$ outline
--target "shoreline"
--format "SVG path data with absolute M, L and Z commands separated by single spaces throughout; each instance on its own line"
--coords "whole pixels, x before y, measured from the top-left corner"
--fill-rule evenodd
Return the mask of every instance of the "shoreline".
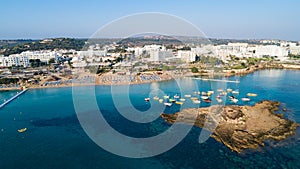
M 72 83 L 68 84 L 50 85 L 45 86 L 35 85 L 26 85 L 26 88 L 33 89 L 54 88 L 63 88 L 79 86 L 112 86 L 121 85 L 119 86 L 126 85 L 135 85 L 152 83 L 159 82 L 164 82 L 168 81 L 173 80 L 176 78 L 180 78 L 198 76 L 222 76 L 226 77 L 239 76 L 243 76 L 262 70 L 274 69 L 285 70 L 300 70 L 300 65 L 281 64 L 275 63 L 277 64 L 269 65 L 270 64 L 258 65 L 257 67 L 253 66 L 248 68 L 242 69 L 238 69 L 226 70 L 226 72 L 198 73 L 192 73 L 184 75 L 172 76 L 167 73 L 165 74 L 167 75 L 160 76 L 161 80 L 140 81 L 126 82 L 119 82 L 115 83 L 111 81 L 106 83 L 97 82 L 93 83 L 74 84 Z M 3 91 L 9 91 L 20 90 L 20 88 L 18 87 L 10 87 L 6 88 L 0 88 L 0 92 Z M 98 79 L 102 77 L 102 75 L 98 77 L 95 81 L 99 81 L 100 80 Z M 231 72 L 235 70 L 235 73 Z M 106 76 L 108 75 L 103 75 Z

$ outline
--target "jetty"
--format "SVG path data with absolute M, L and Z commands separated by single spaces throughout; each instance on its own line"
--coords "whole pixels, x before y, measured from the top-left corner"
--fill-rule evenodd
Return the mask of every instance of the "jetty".
M 235 81 L 230 80 L 216 79 L 212 79 L 198 78 L 192 78 L 196 80 L 209 81 L 214 81 L 218 82 L 231 83 L 239 83 L 241 82 L 237 80 Z
M 17 98 L 28 90 L 29 89 L 26 89 L 22 90 L 22 91 L 18 93 L 14 96 L 0 105 L 0 109 L 4 107 L 4 106 L 8 104 L 12 101 Z

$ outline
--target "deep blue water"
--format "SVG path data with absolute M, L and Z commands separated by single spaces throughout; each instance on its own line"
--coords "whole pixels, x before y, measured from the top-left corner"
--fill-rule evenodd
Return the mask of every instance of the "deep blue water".
M 300 168 L 300 152 L 299 129 L 296 135 L 280 142 L 266 141 L 265 146 L 255 150 L 248 150 L 240 154 L 231 151 L 223 145 L 213 139 L 209 139 L 200 145 L 198 140 L 201 129 L 194 127 L 180 143 L 169 151 L 154 157 L 139 159 L 134 159 L 122 157 L 109 153 L 98 146 L 90 139 L 79 124 L 73 105 L 72 94 L 72 88 L 53 88 L 51 89 L 31 89 L 21 96 L 0 110 L 0 169 L 21 168 L 70 168 L 74 169 L 81 168 L 206 168 Z M 216 82 L 202 81 L 186 78 L 175 81 L 170 81 L 150 84 L 134 85 L 130 87 L 130 99 L 135 109 L 146 112 L 151 107 L 154 112 L 160 112 L 173 113 L 180 110 L 180 105 L 174 105 L 170 108 L 165 108 L 155 100 L 148 103 L 144 101 L 144 97 L 163 96 L 162 91 L 171 96 L 175 95 L 192 94 L 196 90 L 204 91 L 225 88 L 240 89 L 237 98 L 245 97 L 248 92 L 257 93 L 258 97 L 251 98 L 251 102 L 247 103 L 251 105 L 258 101 L 266 99 L 280 101 L 286 110 L 280 112 L 290 119 L 300 123 L 300 71 L 278 70 L 264 70 L 240 77 L 231 77 L 230 80 L 239 80 L 240 84 L 232 83 L 221 84 Z M 171 126 L 159 118 L 150 123 L 141 124 L 126 120 L 123 116 L 119 114 L 113 103 L 110 86 L 96 86 L 97 99 L 101 112 L 110 125 L 118 131 L 131 137 L 151 137 L 167 130 Z M 128 109 L 130 105 L 122 103 L 126 95 L 123 85 L 112 88 L 117 92 L 118 104 L 122 110 Z M 0 93 L 0 103 L 12 96 L 17 91 Z M 28 127 L 28 132 L 18 134 L 17 129 Z M 197 107 L 188 100 L 182 107 Z M 210 105 L 202 102 L 200 107 Z M 243 101 L 239 101 L 238 105 L 243 105 Z M 225 104 L 232 104 L 228 100 Z

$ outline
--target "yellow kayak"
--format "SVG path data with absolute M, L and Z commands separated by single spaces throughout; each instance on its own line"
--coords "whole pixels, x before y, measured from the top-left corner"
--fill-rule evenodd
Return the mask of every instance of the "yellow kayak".
M 256 97 L 258 95 L 254 93 L 248 93 L 247 96 L 252 97 Z
M 181 105 L 185 103 L 181 102 L 177 102 L 179 101 L 175 102 L 176 104 Z
M 18 132 L 21 133 L 28 131 L 27 130 L 27 128 L 21 128 L 23 129 L 19 129 Z

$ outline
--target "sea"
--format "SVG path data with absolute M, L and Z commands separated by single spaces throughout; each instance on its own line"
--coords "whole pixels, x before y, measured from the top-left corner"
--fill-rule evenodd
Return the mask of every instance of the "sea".
M 281 102 L 280 109 L 275 113 L 281 113 L 287 118 L 300 124 L 300 71 L 270 69 L 272 70 L 262 70 L 243 76 L 236 76 L 227 78 L 213 77 L 225 81 L 212 81 L 190 77 L 167 81 L 126 86 L 92 86 L 81 87 L 77 90 L 71 87 L 59 88 L 31 89 L 4 107 L 0 109 L 0 169 L 14 169 L 18 168 L 31 169 L 51 169 L 55 168 L 74 169 L 128 169 L 179 168 L 183 169 L 218 168 L 300 168 L 300 131 L 298 127 L 295 135 L 281 141 L 266 140 L 263 147 L 246 150 L 239 154 L 230 150 L 221 143 L 209 138 L 200 144 L 199 139 L 202 129 L 193 126 L 184 138 L 168 150 L 149 157 L 132 157 L 112 152 L 109 148 L 100 146 L 81 125 L 76 104 L 82 106 L 90 113 L 94 111 L 102 114 L 108 124 L 116 131 L 130 137 L 139 138 L 153 137 L 167 131 L 172 126 L 159 117 L 160 112 L 175 113 L 186 108 L 205 107 L 219 103 L 214 102 L 218 90 L 230 88 L 238 93 L 233 95 L 239 99 L 237 105 L 252 105 L 263 100 L 272 100 Z M 214 91 L 212 103 L 206 103 L 194 104 L 188 97 L 183 105 L 174 104 L 170 107 L 166 107 L 152 98 L 156 96 L 162 98 L 166 95 L 171 97 L 175 95 L 182 97 L 189 94 L 193 97 L 200 97 L 194 94 L 195 91 L 210 91 Z M 0 95 L 0 104 L 14 95 L 19 91 L 2 91 Z M 79 101 L 91 98 L 88 91 L 92 88 L 98 108 L 92 103 Z M 251 97 L 251 102 L 243 102 L 241 98 L 246 97 L 247 93 L 257 93 L 258 97 Z M 142 122 L 130 114 L 132 109 L 140 117 L 145 117 Z M 229 100 L 225 96 L 223 100 L 225 105 L 235 105 Z M 157 144 L 173 144 L 171 139 Z M 27 128 L 26 132 L 21 133 L 17 131 L 22 128 Z M 149 103 L 143 99 L 150 97 Z M 114 151 L 118 151 L 118 147 L 114 147 Z M 76 95 L 75 91 L 82 91 Z M 81 98 L 76 100 L 75 96 Z

